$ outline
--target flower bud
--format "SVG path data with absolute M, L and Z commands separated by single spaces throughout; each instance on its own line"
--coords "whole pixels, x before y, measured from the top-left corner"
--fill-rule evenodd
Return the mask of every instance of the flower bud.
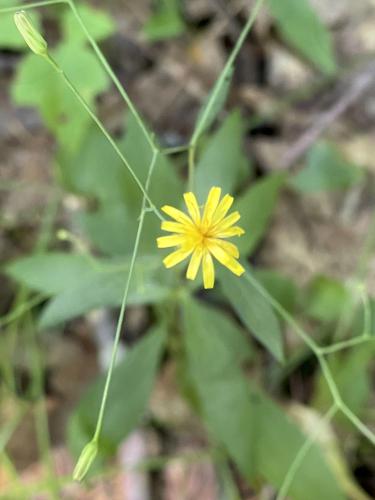
M 90 441 L 84 448 L 81 453 L 73 473 L 73 478 L 75 481 L 79 481 L 83 480 L 96 457 L 98 449 L 97 441 Z
M 20 33 L 31 50 L 36 54 L 42 56 L 46 56 L 48 51 L 48 46 L 46 41 L 36 29 L 35 29 L 25 11 L 18 11 L 14 16 L 14 20 L 17 27 Z

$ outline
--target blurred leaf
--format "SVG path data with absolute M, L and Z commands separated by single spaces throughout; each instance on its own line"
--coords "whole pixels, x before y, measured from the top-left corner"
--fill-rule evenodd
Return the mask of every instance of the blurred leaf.
M 100 41 L 110 36 L 115 30 L 115 25 L 113 19 L 103 11 L 99 10 L 81 2 L 78 9 L 81 16 L 90 34 L 96 41 Z M 80 44 L 87 43 L 87 40 L 74 15 L 71 9 L 67 9 L 64 14 L 62 20 L 62 27 L 64 39 L 69 43 Z
M 254 272 L 255 277 L 274 298 L 289 312 L 293 313 L 297 302 L 297 297 L 298 291 L 294 282 L 276 271 L 269 269 L 256 269 Z
M 276 21 L 281 34 L 287 42 L 293 46 L 305 57 L 324 73 L 331 75 L 335 72 L 337 68 L 332 46 L 332 42 L 330 34 L 317 15 L 311 6 L 308 0 L 268 0 L 268 4 L 271 12 Z
M 372 380 L 370 369 L 373 361 L 375 352 L 374 343 L 366 343 L 356 346 L 336 354 L 331 354 L 327 359 L 334 379 L 341 394 L 343 400 L 356 415 L 360 416 L 363 412 L 371 394 Z M 332 403 L 332 397 L 327 385 L 326 381 L 322 374 L 318 373 L 313 400 L 313 407 L 325 412 Z M 343 424 L 351 425 L 345 417 L 338 415 L 336 418 Z
M 29 51 L 29 49 L 17 28 L 14 21 L 13 16 L 10 12 L 6 14 L 0 14 L 0 48 L 5 49 L 25 50 Z M 30 13 L 29 17 L 32 23 L 35 27 L 37 31 L 41 32 L 41 27 L 39 17 L 36 13 Z
M 143 28 L 143 32 L 150 41 L 156 41 L 174 37 L 181 34 L 185 31 L 185 25 L 180 13 L 180 0 L 158 0 L 158 7 L 154 14 L 147 21 Z
M 37 57 L 33 54 L 29 54 L 22 60 L 11 89 L 12 98 L 16 104 L 37 107 L 50 130 L 54 132 L 61 147 L 70 153 L 77 150 L 92 120 L 69 89 L 59 74 L 42 58 Z M 97 94 L 105 90 L 108 81 L 106 75 L 93 54 L 85 48 L 74 45 L 63 44 L 56 51 L 52 51 L 53 56 L 64 70 L 77 88 L 79 92 L 90 105 L 94 106 L 94 99 Z
M 245 234 L 235 242 L 242 254 L 247 255 L 251 253 L 256 247 L 264 235 L 267 229 L 278 199 L 279 192 L 284 182 L 285 178 L 284 174 L 270 174 L 264 179 L 252 184 L 235 202 L 234 209 L 239 211 L 241 215 L 241 219 L 239 225 L 245 230 Z
M 283 354 L 282 337 L 278 320 L 272 308 L 254 286 L 246 278 L 246 274 L 241 277 L 237 277 L 221 266 L 218 273 L 222 291 L 242 321 L 253 335 L 264 345 L 277 360 L 281 362 L 284 358 Z M 246 273 L 250 273 L 249 268 L 246 268 Z
M 217 80 L 214 86 L 206 98 L 198 115 L 193 136 L 196 139 L 207 129 L 211 126 L 217 116 L 223 108 L 228 95 L 233 74 L 233 67 L 229 67 L 227 72 L 223 75 L 222 79 Z
M 52 252 L 44 254 L 37 254 L 19 259 L 10 264 L 6 268 L 6 273 L 14 279 L 26 285 L 30 288 L 39 291 L 48 295 L 53 295 L 70 288 L 78 287 L 82 281 L 93 276 L 97 272 L 92 262 L 87 256 L 76 254 L 71 254 L 56 252 Z
M 332 278 L 325 276 L 316 276 L 308 286 L 306 292 L 303 302 L 303 307 L 306 314 L 315 319 L 326 322 L 338 320 L 342 314 L 351 303 L 351 293 L 342 283 Z
M 241 149 L 242 145 L 244 126 L 240 113 L 234 110 L 226 119 L 220 128 L 210 139 L 206 144 L 196 168 L 195 178 L 196 192 L 199 202 L 204 203 L 209 191 L 212 186 L 217 186 L 222 188 L 223 194 L 232 193 L 239 181 L 247 172 L 247 160 Z
M 320 143 L 312 148 L 307 159 L 307 166 L 290 179 L 290 185 L 299 191 L 306 193 L 312 193 L 322 191 L 331 191 L 349 188 L 359 183 L 363 177 L 363 170 L 359 169 L 357 166 L 346 161 L 335 148 L 325 143 Z
M 166 339 L 166 329 L 161 325 L 155 327 L 129 350 L 125 352 L 125 356 L 114 369 L 112 381 L 110 386 L 100 442 L 100 452 L 107 455 L 113 454 L 117 447 L 128 434 L 139 424 L 140 420 L 146 409 Z M 74 439 L 77 434 L 81 436 L 80 441 L 83 442 L 91 439 L 94 432 L 105 382 L 105 375 L 103 375 L 87 390 L 73 414 L 74 425 L 70 440 L 73 450 L 78 451 Z
M 208 332 L 209 321 L 207 321 L 205 308 L 200 307 L 194 300 L 186 299 L 183 311 L 184 339 L 190 374 L 199 398 L 203 418 L 209 429 L 218 441 L 224 445 L 228 452 L 236 462 L 243 474 L 249 479 L 253 477 L 254 457 L 254 436 L 252 431 L 253 413 L 246 381 L 242 374 L 233 352 L 224 340 L 226 334 L 225 327 L 218 322 L 219 329 L 213 328 Z

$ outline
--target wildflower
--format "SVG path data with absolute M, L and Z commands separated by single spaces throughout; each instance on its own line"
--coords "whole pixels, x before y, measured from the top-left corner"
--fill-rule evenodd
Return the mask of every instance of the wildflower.
M 184 198 L 189 215 L 171 206 L 163 206 L 162 210 L 175 221 L 162 221 L 161 229 L 176 234 L 157 238 L 157 244 L 159 248 L 179 247 L 178 249 L 167 256 L 163 261 L 166 268 L 172 267 L 191 256 L 187 270 L 186 277 L 191 280 L 195 279 L 200 266 L 202 264 L 204 288 L 208 289 L 214 287 L 215 275 L 213 257 L 238 276 L 243 275 L 244 269 L 237 260 L 239 256 L 238 248 L 232 243 L 225 240 L 227 238 L 244 235 L 244 230 L 237 226 L 233 226 L 240 218 L 240 213 L 236 211 L 226 216 L 233 202 L 233 197 L 227 194 L 220 201 L 221 191 L 220 187 L 212 187 L 209 193 L 201 214 L 195 195 L 191 192 L 185 193 Z
M 14 16 L 14 20 L 17 27 L 20 33 L 29 47 L 35 54 L 43 56 L 47 56 L 48 49 L 47 42 L 35 28 L 31 22 L 25 11 L 18 11 Z

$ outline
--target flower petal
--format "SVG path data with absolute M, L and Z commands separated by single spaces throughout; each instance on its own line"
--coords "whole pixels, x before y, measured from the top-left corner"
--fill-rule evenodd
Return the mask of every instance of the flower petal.
M 202 248 L 203 247 L 199 246 L 194 250 L 194 252 L 190 260 L 186 275 L 186 278 L 190 280 L 194 280 L 195 279 L 200 265 L 202 260 L 203 252 Z
M 169 236 L 165 236 L 157 238 L 157 244 L 158 248 L 167 248 L 184 244 L 186 240 L 187 239 L 185 235 L 173 235 Z
M 218 261 L 236 275 L 238 276 L 242 275 L 245 271 L 241 264 L 230 255 L 227 252 L 217 245 L 212 244 L 209 248 L 210 251 Z
M 210 228 L 210 233 L 213 237 L 217 236 L 216 232 L 220 232 L 228 228 L 238 221 L 241 217 L 238 211 L 236 211 L 231 214 L 223 219 L 223 220 L 219 222 L 211 229 Z
M 215 275 L 214 266 L 212 258 L 210 253 L 206 250 L 203 254 L 202 266 L 203 272 L 203 279 L 204 287 L 205 289 L 209 289 L 214 287 Z
M 209 193 L 205 204 L 204 211 L 202 219 L 202 231 L 206 230 L 212 223 L 212 218 L 218 206 L 221 194 L 221 188 L 217 187 L 212 187 Z
M 184 198 L 187 209 L 191 218 L 196 225 L 200 224 L 201 218 L 200 210 L 195 195 L 191 192 L 187 192 L 189 193 L 184 193 Z
M 176 222 L 168 221 L 163 221 L 161 224 L 161 229 L 165 231 L 179 233 L 184 233 L 188 232 L 189 229 L 184 225 L 180 223 Z
M 225 216 L 232 205 L 234 200 L 234 198 L 228 194 L 223 197 L 223 198 L 220 202 L 217 208 L 213 217 L 212 224 L 215 224 L 222 220 Z
M 215 238 L 227 238 L 235 236 L 240 236 L 244 234 L 245 232 L 243 229 L 238 226 L 235 226 L 219 232 L 215 232 Z
M 162 210 L 168 215 L 177 221 L 183 224 L 189 225 L 189 226 L 193 225 L 193 223 L 189 216 L 180 210 L 179 210 L 174 207 L 167 205 L 166 205 L 162 207 Z
M 230 255 L 235 258 L 239 258 L 239 251 L 237 247 L 237 246 L 230 242 L 215 238 L 210 238 L 208 241 L 209 249 L 211 249 L 211 246 L 216 245 L 220 247 Z
M 169 268 L 174 266 L 178 264 L 188 257 L 193 251 L 193 247 L 188 248 L 180 249 L 179 249 L 172 253 L 167 256 L 163 261 L 164 264 L 166 268 Z

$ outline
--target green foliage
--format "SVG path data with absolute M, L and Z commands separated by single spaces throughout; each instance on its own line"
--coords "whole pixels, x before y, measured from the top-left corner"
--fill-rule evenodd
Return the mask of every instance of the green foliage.
M 363 178 L 364 172 L 355 165 L 345 160 L 334 147 L 326 143 L 321 143 L 314 146 L 308 155 L 306 167 L 299 172 L 290 179 L 290 185 L 302 193 L 311 193 L 323 191 L 332 191 L 350 188 L 360 182 Z
M 133 347 L 125 352 L 123 359 L 115 367 L 108 397 L 108 404 L 100 440 L 100 453 L 110 455 L 114 452 L 123 439 L 139 424 L 141 418 L 145 412 L 165 343 L 166 337 L 166 331 L 163 324 L 155 327 Z M 91 386 L 83 396 L 71 419 L 69 431 L 69 440 L 72 448 L 78 454 L 81 450 L 77 443 L 90 441 L 94 433 L 96 422 L 106 377 L 102 376 Z
M 265 288 L 288 312 L 293 313 L 297 305 L 299 292 L 294 282 L 290 279 L 271 269 L 258 269 L 254 271 L 254 275 L 261 283 Z
M 149 41 L 158 41 L 177 36 L 185 31 L 185 25 L 180 13 L 180 0 L 158 0 L 157 4 L 157 8 L 153 14 L 146 23 L 143 28 L 143 32 Z
M 251 253 L 256 247 L 264 235 L 267 229 L 277 202 L 278 196 L 285 179 L 284 174 L 271 174 L 263 179 L 253 184 L 240 196 L 235 201 L 234 209 L 239 211 L 241 215 L 240 226 L 245 230 L 245 234 L 239 238 L 236 244 L 242 254 L 247 255 Z
M 330 34 L 310 5 L 309 0 L 268 0 L 268 5 L 271 12 L 284 39 L 294 47 L 305 57 L 313 63 L 319 70 L 328 75 L 334 74 L 337 68 L 332 46 L 332 42 Z
M 244 125 L 239 112 L 235 111 L 229 115 L 216 133 L 208 140 L 197 164 L 195 178 L 196 190 L 195 194 L 200 202 L 204 202 L 211 187 L 214 186 L 220 186 L 223 193 L 232 193 L 238 185 L 239 181 L 246 177 L 247 171 L 247 160 L 241 149 L 244 129 Z
M 282 337 L 278 321 L 271 307 L 250 282 L 243 277 L 239 279 L 224 268 L 221 268 L 219 274 L 223 292 L 227 299 L 243 322 L 249 330 L 271 353 L 278 361 L 283 361 L 283 356 Z M 246 272 L 251 272 L 248 268 Z
M 91 36 L 97 41 L 101 41 L 114 33 L 115 29 L 115 25 L 112 18 L 103 11 L 93 8 L 87 4 L 84 3 L 79 6 L 79 14 L 84 20 L 84 22 Z M 62 18 L 62 30 L 64 39 L 71 43 L 85 45 L 87 42 L 85 35 L 77 22 L 71 9 L 67 9 Z

